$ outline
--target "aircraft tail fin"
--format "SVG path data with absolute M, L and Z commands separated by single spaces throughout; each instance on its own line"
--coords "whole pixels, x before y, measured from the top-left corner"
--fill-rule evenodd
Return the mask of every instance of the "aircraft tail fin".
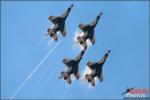
M 47 30 L 48 34 L 52 37 L 54 32 L 53 31 L 52 29 L 48 28 Z
M 53 37 L 53 38 L 56 42 L 58 40 L 57 33 L 54 33 L 56 32 L 52 29 L 48 28 L 47 31 L 48 33 L 46 34 L 51 36 L 49 37 Z
M 64 78 L 64 80 L 65 80 L 69 83 L 67 84 L 71 84 L 71 78 L 66 72 L 62 71 L 61 74 L 61 76 L 57 78 L 59 79 Z
M 86 74 L 85 77 L 85 79 L 89 82 L 93 81 L 92 80 L 90 76 L 90 74 Z
M 56 32 L 55 34 L 54 32 L 53 36 L 52 36 L 55 41 L 59 40 L 58 39 Z
M 67 79 L 68 84 L 71 84 L 71 80 L 70 75 Z
M 90 78 L 90 74 L 86 74 L 85 77 L 86 80 L 93 86 L 95 86 L 95 80 Z

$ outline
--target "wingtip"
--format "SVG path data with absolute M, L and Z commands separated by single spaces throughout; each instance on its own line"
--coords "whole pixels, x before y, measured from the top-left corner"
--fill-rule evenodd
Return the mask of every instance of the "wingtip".
M 66 59 L 65 57 L 62 61 L 64 64 L 66 60 Z
M 90 62 L 86 62 L 88 63 L 85 65 L 89 66 L 90 64 Z
M 52 16 L 49 16 L 48 19 L 51 20 L 52 18 Z

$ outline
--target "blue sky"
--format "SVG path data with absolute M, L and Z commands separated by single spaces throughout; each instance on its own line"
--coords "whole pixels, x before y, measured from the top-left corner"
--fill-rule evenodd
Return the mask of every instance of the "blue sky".
M 16 90 L 21 84 L 36 67 L 47 53 L 56 45 L 59 45 L 47 58 L 38 69 L 31 78 L 15 96 L 14 98 L 18 98 L 51 99 L 53 98 L 58 99 L 62 98 L 65 99 L 69 98 L 82 99 L 91 98 L 98 99 L 120 99 L 124 97 L 120 94 L 125 90 L 127 86 L 131 87 L 144 88 L 148 88 L 149 86 L 149 26 L 149 1 L 123 1 L 125 2 L 117 1 L 100 1 L 102 2 L 96 1 L 89 2 L 82 1 L 76 2 L 78 1 L 50 1 L 52 2 L 44 1 L 29 1 L 31 2 L 25 1 L 20 2 L 18 1 L 2 1 L 1 4 L 1 95 L 3 99 L 10 98 Z M 90 47 L 86 52 L 80 64 L 80 72 L 82 73 L 85 68 L 85 64 L 89 61 L 98 61 L 110 48 L 112 51 L 110 55 L 103 67 L 104 81 L 101 83 L 98 81 L 95 88 L 90 88 L 86 85 L 81 83 L 82 79 L 78 80 L 80 81 L 73 80 L 73 84 L 69 86 L 65 81 L 56 79 L 59 77 L 61 71 L 66 69 L 65 65 L 61 62 L 64 57 L 73 58 L 81 51 L 77 48 L 72 48 L 73 42 L 73 37 L 78 28 L 79 23 L 90 23 L 97 15 L 102 10 L 103 14 L 95 30 L 96 44 Z M 67 31 L 67 35 L 64 39 L 60 33 L 59 38 L 59 42 L 52 42 L 49 46 L 50 37 L 45 37 L 43 36 L 47 29 L 52 23 L 48 19 L 48 15 L 61 15 L 71 3 L 75 4 L 66 22 Z M 49 80 L 49 78 L 52 73 L 53 75 Z

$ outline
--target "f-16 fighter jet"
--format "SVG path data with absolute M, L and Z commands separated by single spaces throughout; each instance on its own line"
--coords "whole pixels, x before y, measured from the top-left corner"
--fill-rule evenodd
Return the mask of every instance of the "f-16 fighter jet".
M 85 47 L 86 50 L 87 46 L 86 41 L 88 39 L 91 39 L 89 40 L 93 43 L 91 44 L 95 44 L 95 41 L 94 30 L 99 20 L 102 15 L 102 11 L 96 18 L 93 22 L 92 20 L 92 23 L 87 25 L 88 24 L 80 24 L 79 27 L 84 33 L 84 35 L 82 36 L 78 36 L 77 39 L 79 43 Z
M 63 62 L 67 67 L 68 69 L 66 71 L 62 71 L 61 74 L 61 75 L 58 79 L 64 78 L 62 79 L 66 80 L 70 85 L 71 83 L 71 76 L 73 73 L 77 80 L 79 79 L 79 64 L 81 60 L 84 53 L 85 53 L 84 49 L 83 51 L 81 51 L 79 55 L 73 59 L 68 59 L 64 58 L 63 61 Z
M 57 41 L 58 40 L 57 33 L 59 30 L 61 32 L 63 36 L 66 36 L 66 27 L 65 22 L 73 6 L 73 4 L 60 16 L 49 16 L 49 20 L 51 20 L 51 21 L 54 25 L 54 27 L 52 28 L 48 28 L 47 31 L 48 33 L 47 34 L 51 36 L 51 38 L 52 36 L 55 41 Z
M 134 87 L 132 88 L 128 88 L 127 87 L 126 92 L 122 93 L 121 95 L 128 93 L 132 90 L 134 89 Z
M 85 79 L 93 86 L 95 86 L 95 79 L 93 78 L 98 77 L 98 78 L 102 83 L 103 79 L 103 74 L 102 67 L 105 62 L 107 58 L 110 53 L 110 49 L 103 57 L 100 61 L 95 63 L 93 62 L 88 62 L 87 65 L 92 71 L 90 74 L 87 74 L 85 75 Z

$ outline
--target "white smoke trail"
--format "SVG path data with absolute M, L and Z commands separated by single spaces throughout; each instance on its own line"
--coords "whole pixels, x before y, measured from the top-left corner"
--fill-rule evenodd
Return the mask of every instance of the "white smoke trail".
M 56 67 L 54 71 L 53 69 L 53 71 L 50 75 L 48 79 L 47 79 L 43 85 L 36 94 L 39 94 L 43 88 L 47 85 L 48 81 L 52 78 L 50 77 L 54 77 L 53 76 L 59 68 L 58 66 L 57 69 Z M 38 96 L 36 95 L 31 98 L 34 99 Z M 65 40 L 61 40 L 61 44 L 63 41 Z M 59 35 L 59 32 L 56 33 Z M 37 80 L 40 81 L 40 80 L 41 79 Z
M 58 45 L 57 43 L 54 47 L 54 48 L 51 49 L 48 53 L 48 55 L 47 53 L 41 61 L 36 67 L 28 76 L 17 89 L 14 93 L 9 99 L 13 99 L 17 94 L 24 86 L 29 80 L 32 76 L 39 68 L 42 64 L 47 58 L 56 48 Z
M 53 41 L 53 39 L 52 39 L 48 42 L 48 46 L 50 46 Z
M 35 90 L 38 86 L 38 85 L 41 81 L 43 78 L 46 72 L 47 74 L 48 70 L 48 67 L 47 67 L 38 79 L 38 81 L 31 87 L 32 89 L 31 91 L 30 89 L 29 96 L 32 96 L 32 90 Z M 31 92 L 31 93 L 30 94 L 30 92 Z
M 62 96 L 61 95 L 60 99 L 63 99 L 70 90 L 71 88 L 71 86 L 69 86 Z
M 73 38 L 73 48 L 74 48 L 78 47 L 78 43 L 79 45 L 80 50 L 83 50 L 84 48 L 84 46 L 82 45 L 80 45 L 79 41 L 77 39 L 78 36 L 83 36 L 84 34 L 84 32 L 78 31 L 76 32 L 75 33 L 75 34 Z M 87 46 L 88 49 L 92 44 L 90 40 L 88 39 L 86 40 Z
M 52 72 L 51 74 L 48 79 L 48 80 L 52 78 L 52 76 L 56 73 L 59 68 L 60 67 L 56 67 L 54 71 L 53 70 L 53 74 Z
M 39 90 L 37 93 L 32 99 L 35 99 L 37 96 L 43 89 L 48 83 L 49 81 L 54 75 L 58 69 L 58 66 L 50 75 L 47 79 L 43 85 Z

